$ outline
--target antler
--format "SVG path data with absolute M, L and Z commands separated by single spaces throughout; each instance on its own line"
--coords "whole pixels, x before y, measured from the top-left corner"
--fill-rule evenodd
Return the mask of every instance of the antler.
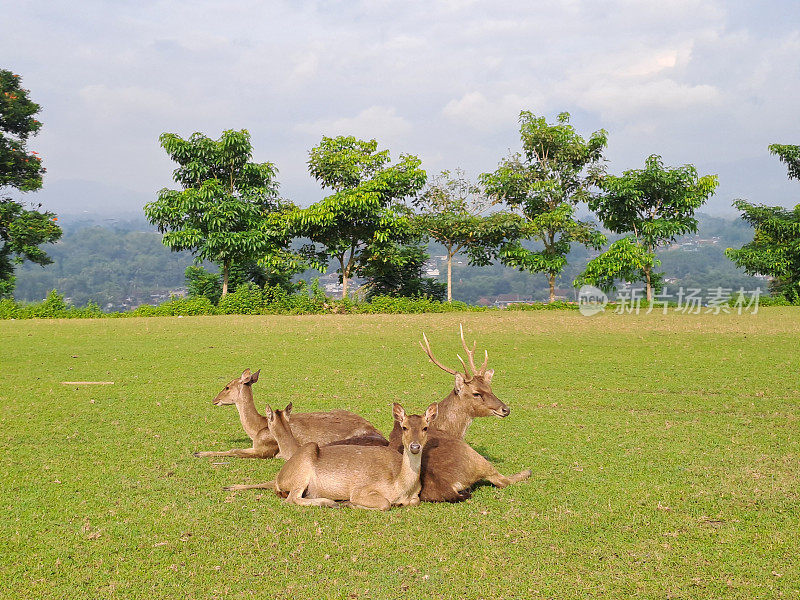
M 433 354 L 431 350 L 429 342 L 427 338 L 423 332 L 423 339 L 425 343 L 424 347 L 421 341 L 420 345 L 427 355 L 431 361 L 443 370 L 453 375 L 457 374 L 457 371 L 451 369 L 445 366 L 436 359 Z
M 484 375 L 486 369 L 488 364 L 488 350 L 485 350 L 485 359 L 479 370 L 475 365 L 474 358 L 474 354 L 477 342 L 473 342 L 473 348 L 471 351 L 464 340 L 463 325 L 460 325 L 460 332 L 462 344 L 467 355 L 473 373 L 473 377 L 477 375 Z M 468 376 L 467 368 L 460 356 L 458 357 L 464 367 L 465 371 Z

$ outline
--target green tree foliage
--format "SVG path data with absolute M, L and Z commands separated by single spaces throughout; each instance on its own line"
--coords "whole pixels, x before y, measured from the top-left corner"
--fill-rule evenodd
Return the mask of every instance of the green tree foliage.
M 326 189 L 332 190 L 333 194 L 303 210 L 297 211 L 293 218 L 295 233 L 312 241 L 305 248 L 305 253 L 318 264 L 325 265 L 329 259 L 336 259 L 343 288 L 343 296 L 347 297 L 349 280 L 359 271 L 365 268 L 370 258 L 383 256 L 387 259 L 401 256 L 393 250 L 413 236 L 411 215 L 400 202 L 404 199 L 414 195 L 425 185 L 426 173 L 420 167 L 420 159 L 412 155 L 401 155 L 398 162 L 392 166 L 388 149 L 379 151 L 376 140 L 364 141 L 351 136 L 340 136 L 335 138 L 323 137 L 321 143 L 310 151 L 308 165 L 310 174 Z
M 507 244 L 500 250 L 500 259 L 504 264 L 533 273 L 545 273 L 548 278 L 551 303 L 555 298 L 555 278 L 564 270 L 572 243 L 579 243 L 592 248 L 600 248 L 606 239 L 592 223 L 580 221 L 575 216 L 576 204 L 591 199 L 591 187 L 598 182 L 603 171 L 603 151 L 607 144 L 607 133 L 603 130 L 595 131 L 587 141 L 569 123 L 570 113 L 560 113 L 555 124 L 549 124 L 544 117 L 538 117 L 527 111 L 520 113 L 520 129 L 523 151 L 504 159 L 494 173 L 483 174 L 481 180 L 489 194 L 493 195 L 521 214 L 525 221 L 521 230 L 521 239 L 528 239 L 541 243 L 542 249 L 528 249 L 519 240 Z
M 257 260 L 267 265 L 277 261 L 298 267 L 298 261 L 285 251 L 289 241 L 286 214 L 292 206 L 278 198 L 275 166 L 271 163 L 251 163 L 252 149 L 249 132 L 226 130 L 217 141 L 195 132 L 188 140 L 171 133 L 162 134 L 160 140 L 162 147 L 179 166 L 174 172 L 174 180 L 182 186 L 182 190 L 161 189 L 157 201 L 145 205 L 145 216 L 164 233 L 163 243 L 174 250 L 190 250 L 198 260 L 207 260 L 218 264 L 222 271 L 222 296 L 227 293 L 232 266 Z
M 769 148 L 770 153 L 779 157 L 779 159 L 787 165 L 788 171 L 788 177 L 791 179 L 800 179 L 800 146 L 796 145 L 791 145 L 771 144 Z
M 42 124 L 33 117 L 40 111 L 40 106 L 29 99 L 27 90 L 21 87 L 20 77 L 7 70 L 0 70 L 0 188 L 14 188 L 23 193 L 40 189 L 45 170 L 37 153 L 27 149 L 28 138 L 37 133 Z M 55 214 L 48 212 L 40 212 L 41 204 L 27 208 L 22 203 L 7 197 L 0 197 L 0 297 L 10 296 L 15 286 L 15 266 L 27 260 L 43 266 L 52 262 L 40 245 L 57 241 L 62 236 Z
M 426 247 L 422 243 L 420 239 L 390 248 L 383 247 L 379 254 L 368 257 L 359 274 L 367 279 L 367 299 L 370 300 L 377 296 L 404 297 L 427 297 L 434 300 L 443 301 L 445 297 L 445 285 L 432 278 L 426 278 L 423 273 L 424 264 L 429 258 Z
M 747 273 L 769 275 L 773 277 L 770 287 L 772 293 L 781 296 L 794 303 L 800 303 L 800 204 L 791 209 L 752 204 L 743 200 L 736 200 L 733 205 L 742 212 L 742 218 L 755 228 L 754 240 L 738 249 L 728 248 L 725 253 L 738 266 L 744 268 Z M 771 152 L 779 157 L 781 161 L 787 164 L 789 179 L 800 179 L 800 146 L 772 144 L 769 148 Z
M 674 168 L 664 168 L 660 155 L 652 155 L 645 160 L 645 168 L 625 171 L 621 176 L 605 176 L 601 183 L 602 194 L 590 199 L 589 204 L 607 228 L 616 234 L 632 234 L 627 242 L 617 241 L 608 252 L 590 262 L 580 281 L 609 286 L 615 277 L 631 281 L 645 281 L 647 300 L 652 300 L 653 288 L 659 289 L 661 273 L 652 271 L 658 263 L 655 257 L 656 250 L 681 235 L 697 231 L 696 210 L 706 202 L 718 185 L 717 176 L 709 175 L 699 177 L 693 164 Z
M 472 265 L 488 265 L 501 246 L 517 237 L 521 223 L 518 216 L 505 212 L 486 214 L 498 201 L 487 196 L 481 186 L 469 181 L 461 170 L 456 170 L 454 174 L 444 171 L 432 181 L 425 191 L 414 203 L 420 211 L 416 219 L 419 227 L 428 237 L 443 245 L 446 251 L 447 269 L 447 301 L 452 301 L 452 269 L 453 259 L 459 252 L 466 251 Z
M 15 286 L 15 266 L 26 260 L 44 266 L 52 262 L 47 253 L 38 246 L 42 244 L 55 242 L 61 237 L 62 231 L 56 223 L 57 217 L 51 212 L 39 212 L 38 207 L 27 209 L 20 203 L 7 198 L 0 198 L 0 297 L 10 296 Z
M 42 185 L 42 177 L 45 172 L 37 152 L 27 150 L 27 139 L 38 132 L 42 125 L 34 116 L 41 110 L 40 106 L 29 99 L 29 91 L 21 87 L 21 80 L 19 76 L 7 70 L 0 70 L 0 187 L 12 187 L 24 192 L 38 190 Z
M 102 226 L 95 223 L 65 223 L 63 238 L 49 251 L 53 262 L 46 270 L 29 263 L 18 268 L 15 298 L 28 301 L 39 301 L 51 290 L 56 288 L 78 306 L 94 301 L 105 308 L 109 303 L 118 310 L 168 297 L 169 292 L 178 290 L 184 283 L 184 270 L 194 262 L 189 252 L 172 252 L 161 243 L 161 235 L 144 223 L 121 222 L 112 226 L 104 222 Z
M 643 280 L 647 277 L 647 273 L 652 271 L 656 259 L 654 254 L 649 253 L 631 237 L 624 237 L 612 243 L 606 251 L 589 262 L 582 274 L 578 276 L 574 282 L 575 287 L 589 283 L 606 291 L 614 290 L 616 280 L 629 281 L 638 281 Z M 650 277 L 655 281 L 655 275 L 651 273 Z
M 228 292 L 235 292 L 242 284 L 252 284 L 261 289 L 279 287 L 289 292 L 298 288 L 298 284 L 291 281 L 296 271 L 291 265 L 283 270 L 275 266 L 277 261 L 273 260 L 268 268 L 256 261 L 232 264 L 229 275 Z M 185 274 L 187 290 L 191 297 L 207 297 L 214 305 L 218 304 L 222 296 L 222 278 L 220 273 L 214 273 L 199 265 L 194 265 L 187 267 Z

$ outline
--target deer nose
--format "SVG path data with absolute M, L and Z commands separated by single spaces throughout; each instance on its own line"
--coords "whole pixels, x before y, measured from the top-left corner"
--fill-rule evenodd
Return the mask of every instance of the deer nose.
M 421 446 L 418 442 L 414 442 L 409 445 L 409 449 L 413 454 L 417 454 L 421 451 Z
M 503 418 L 507 417 L 510 413 L 510 409 L 508 406 L 504 406 L 500 411 L 500 413 Z

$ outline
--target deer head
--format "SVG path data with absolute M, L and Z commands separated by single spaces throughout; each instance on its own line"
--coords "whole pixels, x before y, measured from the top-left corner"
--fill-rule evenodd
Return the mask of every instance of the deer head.
M 438 410 L 438 405 L 435 403 L 429 406 L 424 415 L 407 415 L 400 404 L 394 402 L 393 407 L 393 414 L 402 431 L 402 437 L 403 447 L 409 452 L 414 455 L 418 455 L 424 447 L 428 438 L 428 428 L 431 422 L 435 420 Z
M 471 351 L 465 341 L 463 331 L 463 326 L 460 326 L 460 334 L 462 345 L 467 356 L 469 364 L 469 369 L 461 356 L 457 355 L 464 369 L 464 373 L 448 368 L 436 359 L 431 350 L 427 337 L 423 334 L 424 345 L 420 341 L 420 345 L 433 363 L 446 372 L 455 376 L 454 392 L 459 401 L 459 405 L 473 418 L 493 415 L 503 418 L 510 414 L 510 408 L 492 393 L 491 384 L 494 373 L 493 369 L 487 369 L 488 361 L 488 351 L 485 351 L 485 358 L 480 368 L 476 367 L 474 357 L 476 341 Z
M 268 422 L 268 426 L 271 432 L 275 427 L 282 426 L 289 427 L 289 418 L 294 404 L 290 402 L 284 410 L 273 410 L 268 404 L 266 407 L 266 417 Z
M 260 369 L 251 375 L 250 369 L 245 369 L 240 378 L 234 379 L 226 385 L 224 389 L 212 400 L 213 404 L 218 406 L 236 404 L 239 400 L 243 386 L 249 386 L 258 381 Z

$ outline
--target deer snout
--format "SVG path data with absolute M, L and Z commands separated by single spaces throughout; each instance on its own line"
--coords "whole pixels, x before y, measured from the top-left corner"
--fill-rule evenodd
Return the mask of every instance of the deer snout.
M 421 451 L 421 447 L 422 448 L 420 444 L 416 442 L 414 442 L 409 445 L 409 451 L 413 454 L 417 454 Z
M 509 407 L 504 405 L 504 406 L 499 409 L 496 410 L 495 413 L 498 416 L 502 418 L 508 417 L 510 413 L 510 409 Z

